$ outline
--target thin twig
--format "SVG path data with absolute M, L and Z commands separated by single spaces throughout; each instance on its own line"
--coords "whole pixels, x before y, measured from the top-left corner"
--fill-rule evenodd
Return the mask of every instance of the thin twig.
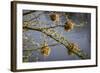
M 32 13 L 37 11 L 30 11 L 26 13 L 23 13 L 23 15 L 27 15 Z
M 29 22 L 33 20 L 38 18 L 41 14 L 44 14 L 42 13 L 39 14 L 33 18 L 27 21 L 23 21 L 25 22 Z

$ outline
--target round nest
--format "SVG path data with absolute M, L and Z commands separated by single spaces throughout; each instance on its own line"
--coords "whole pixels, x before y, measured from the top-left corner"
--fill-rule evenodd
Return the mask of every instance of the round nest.
M 45 46 L 41 48 L 41 54 L 44 56 L 49 56 L 51 49 L 47 46 Z
M 64 28 L 66 31 L 71 31 L 74 27 L 74 22 L 73 24 L 72 20 L 69 20 L 65 23 Z
M 53 21 L 59 21 L 59 14 L 53 13 L 54 14 L 50 14 L 50 19 Z

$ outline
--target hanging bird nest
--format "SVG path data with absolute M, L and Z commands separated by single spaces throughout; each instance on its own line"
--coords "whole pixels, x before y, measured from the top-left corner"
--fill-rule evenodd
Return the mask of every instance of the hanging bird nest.
M 71 20 L 69 20 L 65 23 L 64 28 L 67 32 L 71 31 L 74 27 L 75 23 Z
M 81 51 L 79 47 L 76 43 L 69 43 L 71 44 L 66 47 L 69 49 L 68 52 L 69 55 L 74 55 L 73 51 L 74 52 L 78 52 Z
M 51 48 L 49 47 L 47 47 L 49 46 L 45 43 L 43 47 L 41 49 L 41 54 L 44 56 L 49 56 L 50 52 L 51 52 Z
M 57 13 L 52 13 L 51 12 L 50 17 L 51 20 L 57 22 L 55 21 L 59 21 L 59 14 Z

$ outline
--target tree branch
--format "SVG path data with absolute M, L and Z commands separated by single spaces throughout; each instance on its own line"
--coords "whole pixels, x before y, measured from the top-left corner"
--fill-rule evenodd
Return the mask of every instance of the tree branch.
M 55 32 L 55 31 L 51 29 L 48 29 L 44 28 L 46 29 L 42 28 L 38 28 L 34 27 L 36 28 L 32 27 L 34 28 L 28 27 L 23 27 L 23 29 L 26 29 L 33 30 L 41 32 L 50 37 L 56 41 L 63 45 L 69 50 L 75 54 L 82 59 L 87 59 L 88 58 L 86 54 L 83 54 L 85 53 L 79 50 L 76 49 L 81 49 L 79 47 L 75 48 L 77 47 L 72 48 L 68 47 L 72 45 L 69 41 L 59 34 Z M 75 45 L 74 44 L 74 46 L 75 46 Z
M 37 11 L 29 11 L 31 12 L 23 13 L 23 15 L 27 15 L 32 13 Z
M 42 13 L 38 14 L 37 16 L 33 16 L 35 17 L 27 21 L 23 21 L 25 22 L 29 22 L 33 20 L 38 18 L 41 14 L 44 14 Z

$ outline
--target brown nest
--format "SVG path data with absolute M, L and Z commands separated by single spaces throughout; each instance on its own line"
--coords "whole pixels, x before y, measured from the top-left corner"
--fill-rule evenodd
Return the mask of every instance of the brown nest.
M 69 48 L 68 53 L 70 55 L 74 55 L 73 50 L 75 52 L 79 52 L 80 50 L 79 46 L 77 45 L 79 44 L 74 43 L 70 43 L 70 45 L 66 46 Z
M 47 46 L 45 46 L 41 48 L 41 54 L 44 56 L 49 56 L 51 49 Z
M 65 23 L 64 28 L 66 31 L 71 31 L 74 27 L 74 22 L 71 20 L 69 20 Z
M 59 21 L 59 14 L 55 13 L 51 13 L 53 14 L 50 14 L 50 19 L 53 21 Z

